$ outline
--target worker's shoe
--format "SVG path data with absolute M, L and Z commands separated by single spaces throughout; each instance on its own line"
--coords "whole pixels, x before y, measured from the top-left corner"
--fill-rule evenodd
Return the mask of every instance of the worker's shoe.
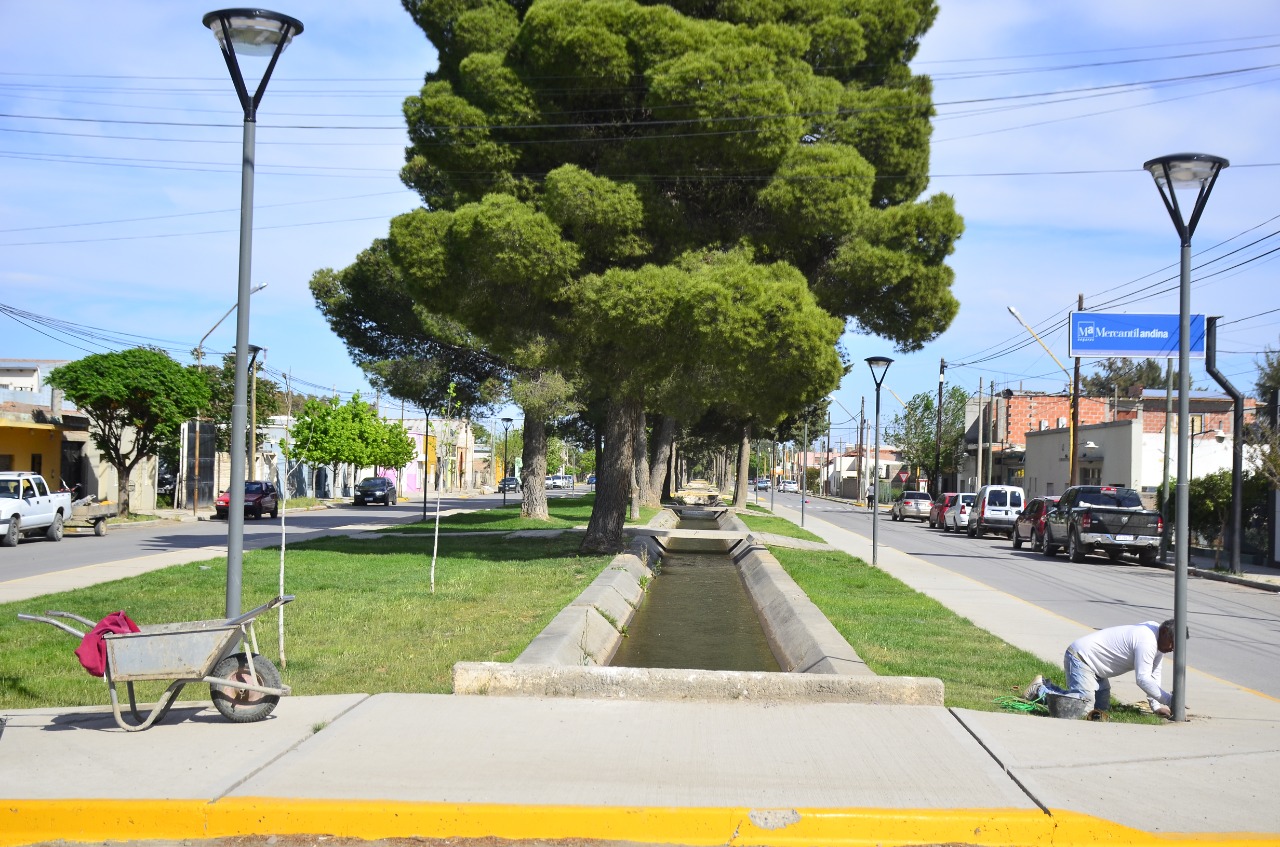
M 1027 687 L 1022 692 L 1023 699 L 1030 701 L 1034 701 L 1039 700 L 1042 696 L 1042 691 L 1044 683 L 1044 679 L 1042 675 L 1037 675 Z

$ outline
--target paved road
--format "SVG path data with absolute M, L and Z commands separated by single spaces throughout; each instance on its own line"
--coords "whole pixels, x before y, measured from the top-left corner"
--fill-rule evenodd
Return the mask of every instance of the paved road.
M 1016 552 L 1008 540 L 991 534 L 980 540 L 928 528 L 928 524 L 914 521 L 893 522 L 882 512 L 877 527 L 879 542 L 1076 621 L 1098 628 L 1144 620 L 1161 620 L 1172 616 L 1174 574 L 1168 570 L 1141 566 L 1134 562 L 1113 563 L 1103 557 L 1091 557 L 1081 564 L 1072 564 L 1062 553 L 1051 559 L 1025 548 Z M 1280 698 L 1280 594 L 1204 579 L 1190 579 L 1188 586 L 1188 621 L 1192 636 L 1188 646 L 1188 664 L 1206 673 Z M 842 503 L 811 498 L 805 506 L 806 514 L 871 537 L 871 519 L 868 511 Z M 776 495 L 776 504 L 798 510 L 801 504 L 797 495 Z

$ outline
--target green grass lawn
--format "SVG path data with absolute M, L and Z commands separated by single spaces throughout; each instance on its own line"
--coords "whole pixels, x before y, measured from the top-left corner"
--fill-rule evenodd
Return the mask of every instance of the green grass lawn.
M 477 511 L 440 517 L 440 532 L 491 531 L 510 531 L 536 529 L 561 529 L 586 526 L 590 518 L 595 495 L 588 494 L 580 497 L 568 498 L 552 498 L 548 500 L 549 521 L 520 517 L 521 504 L 518 497 L 513 497 L 505 507 L 497 506 Z M 434 515 L 430 510 L 433 506 L 429 505 L 427 520 L 380 530 L 385 533 L 432 533 L 435 529 Z M 639 522 L 627 520 L 628 524 L 637 523 L 643 526 L 661 510 L 654 507 L 641 507 Z
M 771 515 L 760 515 L 739 513 L 738 517 L 751 530 L 785 536 L 810 541 L 823 542 L 822 538 L 786 519 Z
M 450 692 L 450 669 L 456 661 L 511 661 L 602 569 L 610 557 L 579 557 L 579 538 L 535 538 L 509 542 L 501 537 L 442 537 L 436 568 L 436 594 L 429 593 L 431 548 L 429 537 L 386 537 L 374 541 L 330 538 L 289 545 L 286 562 L 286 591 L 300 598 L 284 608 L 287 662 L 282 679 L 299 695 L 357 692 Z M 212 560 L 167 568 L 136 577 L 0 607 L 0 708 L 109 704 L 104 682 L 85 673 L 72 653 L 78 641 L 46 625 L 16 620 L 16 612 L 69 611 L 96 620 L 122 607 L 139 624 L 222 618 L 225 590 L 225 560 Z M 257 606 L 277 594 L 279 550 L 246 551 L 243 576 L 245 609 Z M 259 650 L 274 661 L 280 656 L 275 611 L 258 619 Z M 165 686 L 149 682 L 138 686 L 141 700 L 153 700 Z M 192 684 L 183 693 L 183 699 L 208 699 L 208 686 Z

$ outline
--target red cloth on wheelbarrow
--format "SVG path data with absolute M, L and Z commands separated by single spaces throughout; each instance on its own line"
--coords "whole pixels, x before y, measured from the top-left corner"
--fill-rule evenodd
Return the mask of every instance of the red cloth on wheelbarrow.
M 106 616 L 83 638 L 80 645 L 75 651 L 75 655 L 87 672 L 94 676 L 101 677 L 105 675 L 107 653 L 104 636 L 108 633 L 124 633 L 139 632 L 139 628 L 127 615 L 124 611 L 117 611 Z

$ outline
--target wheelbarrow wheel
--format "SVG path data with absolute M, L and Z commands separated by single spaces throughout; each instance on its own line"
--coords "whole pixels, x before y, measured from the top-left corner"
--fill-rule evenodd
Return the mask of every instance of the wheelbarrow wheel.
M 231 722 L 244 723 L 260 721 L 269 716 L 279 702 L 279 696 L 210 683 L 211 698 L 216 710 Z M 255 674 L 251 675 L 246 654 L 238 652 L 223 659 L 215 666 L 212 675 L 220 678 L 234 680 L 271 688 L 281 688 L 281 679 L 279 672 L 272 662 L 265 657 L 255 654 L 252 661 Z

